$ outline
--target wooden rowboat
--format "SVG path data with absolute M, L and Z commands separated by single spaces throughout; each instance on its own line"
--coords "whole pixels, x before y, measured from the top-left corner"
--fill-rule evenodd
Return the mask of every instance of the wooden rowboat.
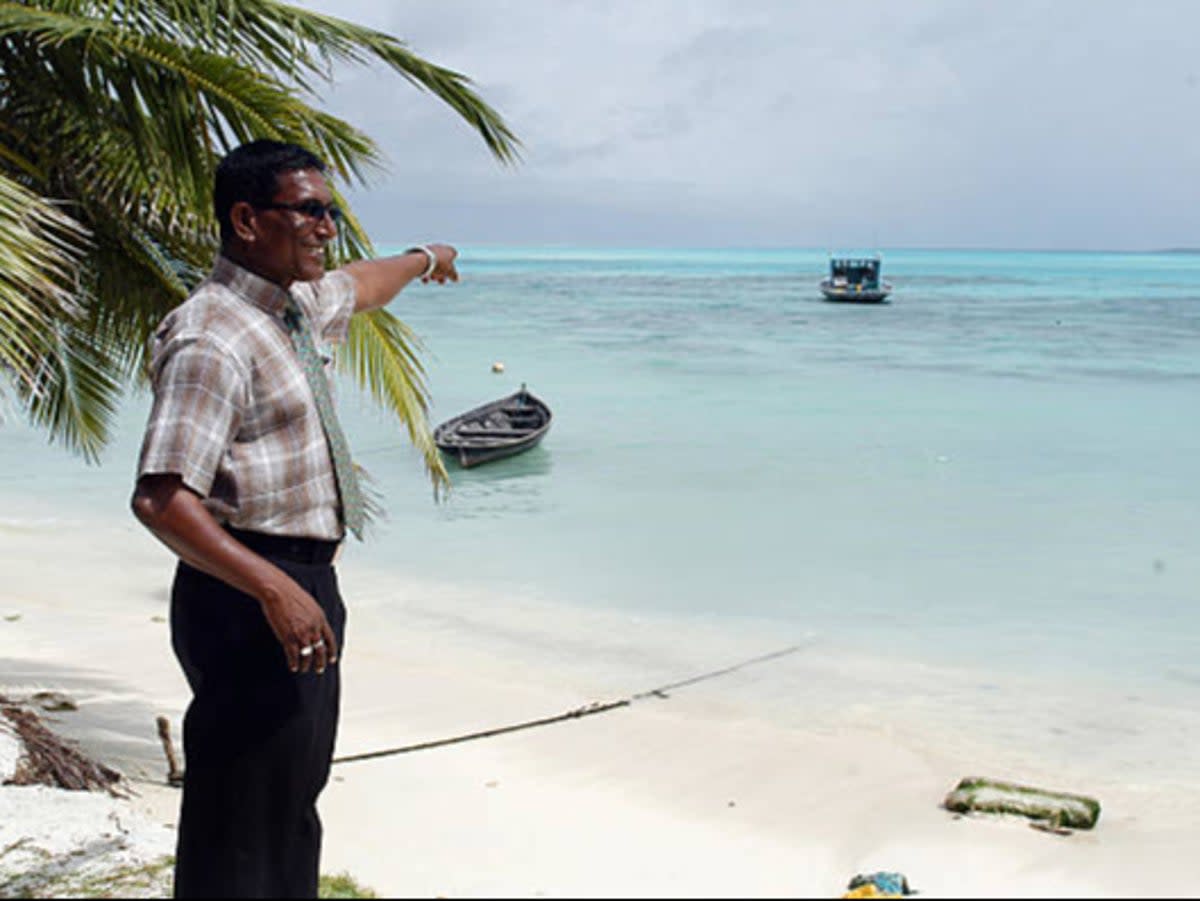
M 551 424 L 552 412 L 545 402 L 528 392 L 524 384 L 518 392 L 478 407 L 450 419 L 438 426 L 434 432 L 434 440 L 440 450 L 454 459 L 464 468 L 514 455 L 535 447 L 547 433 Z

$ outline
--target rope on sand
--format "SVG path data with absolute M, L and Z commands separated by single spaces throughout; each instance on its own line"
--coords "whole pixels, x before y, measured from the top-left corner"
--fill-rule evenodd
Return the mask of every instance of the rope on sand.
M 730 666 L 700 674 L 680 681 L 631 695 L 622 699 L 606 702 L 594 702 L 556 715 L 456 736 L 370 752 L 333 758 L 332 764 L 338 764 L 363 761 L 466 742 L 584 717 L 630 706 L 633 702 L 650 698 L 667 699 L 670 691 L 722 676 L 747 667 L 783 657 L 801 650 L 804 645 L 795 645 L 745 660 Z

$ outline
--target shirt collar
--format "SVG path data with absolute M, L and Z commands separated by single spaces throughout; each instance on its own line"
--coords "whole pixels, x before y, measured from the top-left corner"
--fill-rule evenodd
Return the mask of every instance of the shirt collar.
M 290 297 L 287 291 L 278 285 L 242 267 L 223 255 L 218 255 L 210 276 L 210 281 L 224 286 L 255 306 L 274 316 L 282 316 Z

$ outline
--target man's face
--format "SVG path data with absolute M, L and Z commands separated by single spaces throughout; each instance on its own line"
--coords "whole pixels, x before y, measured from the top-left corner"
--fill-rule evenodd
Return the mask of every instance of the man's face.
M 333 202 L 332 194 L 322 174 L 314 169 L 288 171 L 277 176 L 277 189 L 272 199 L 274 206 L 254 209 L 254 240 L 249 250 L 260 273 L 286 288 L 294 281 L 309 281 L 321 278 L 325 271 L 325 245 L 336 237 L 337 227 L 328 215 L 316 215 L 298 210 L 293 207 L 316 203 L 326 208 Z

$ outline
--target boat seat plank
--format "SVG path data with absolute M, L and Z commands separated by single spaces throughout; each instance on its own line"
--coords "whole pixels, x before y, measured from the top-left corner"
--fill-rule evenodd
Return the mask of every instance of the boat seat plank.
M 528 435 L 534 429 L 507 429 L 485 428 L 465 428 L 456 430 L 455 434 L 467 437 L 520 437 Z

